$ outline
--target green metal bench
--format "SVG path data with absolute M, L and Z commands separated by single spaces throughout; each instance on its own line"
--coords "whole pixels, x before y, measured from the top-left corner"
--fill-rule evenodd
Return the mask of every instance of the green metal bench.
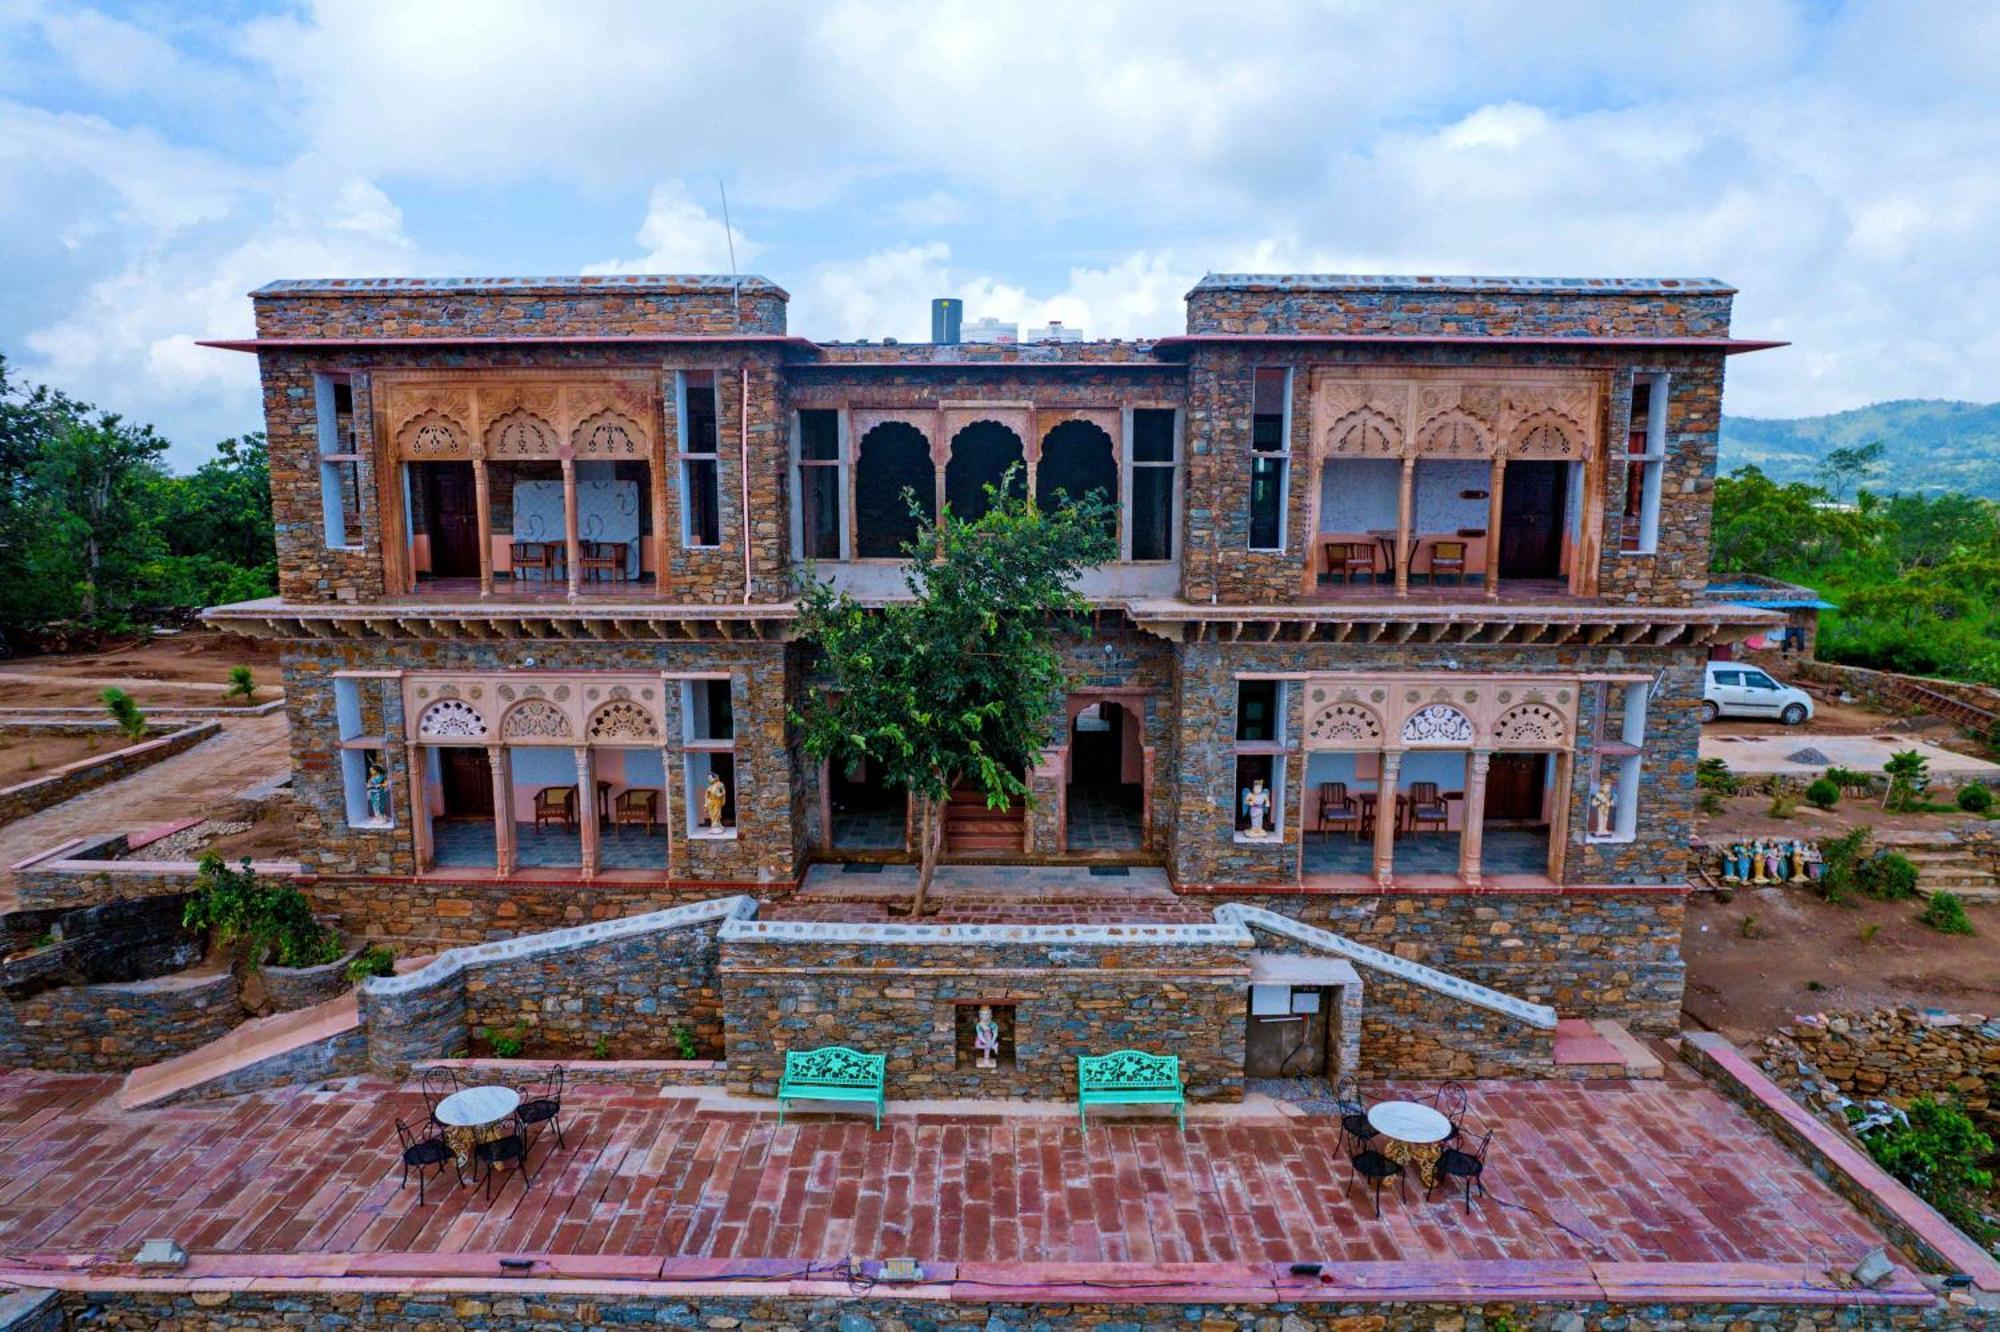
M 787 1100 L 859 1101 L 872 1102 L 875 1107 L 875 1127 L 879 1130 L 885 1105 L 885 1056 L 868 1054 L 837 1046 L 807 1051 L 787 1051 L 778 1093 L 779 1123 L 782 1127 Z
M 1079 1119 L 1087 1132 L 1087 1107 L 1094 1104 L 1172 1104 L 1181 1132 L 1185 1132 L 1185 1099 L 1178 1058 L 1132 1050 L 1122 1050 L 1100 1056 L 1078 1057 Z

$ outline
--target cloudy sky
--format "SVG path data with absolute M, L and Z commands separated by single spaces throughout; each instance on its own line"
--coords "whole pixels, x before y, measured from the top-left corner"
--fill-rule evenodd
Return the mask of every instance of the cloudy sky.
M 737 264 L 791 290 L 793 331 L 820 337 L 924 337 L 930 296 L 960 294 L 970 314 L 1077 324 L 1094 336 L 1143 336 L 1178 330 L 1183 293 L 1208 269 L 1719 276 L 1740 285 L 1736 329 L 1797 344 L 1732 365 L 1728 409 L 1752 415 L 1814 414 L 1888 397 L 2000 398 L 2000 2 L 1881 3 L 1324 3 L 882 3 L 714 4 L 401 0 L 110 7 L 0 0 L 0 347 L 15 369 L 162 426 L 184 466 L 259 419 L 249 358 L 194 347 L 195 339 L 249 331 L 248 289 L 274 277 L 728 270 L 717 182 L 727 182 Z

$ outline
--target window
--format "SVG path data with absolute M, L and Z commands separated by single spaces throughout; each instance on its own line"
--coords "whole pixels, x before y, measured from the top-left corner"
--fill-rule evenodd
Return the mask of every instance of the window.
M 1635 376 L 1632 398 L 1626 461 L 1626 492 L 1620 532 L 1620 552 L 1635 554 L 1654 554 L 1657 550 L 1660 506 L 1667 437 L 1668 374 L 1660 373 Z
M 840 413 L 831 409 L 802 409 L 797 413 L 794 446 L 795 509 L 794 556 L 798 559 L 846 559 L 844 509 L 846 466 Z
M 1741 686 L 1743 682 L 1743 674 L 1739 671 L 1716 671 L 1713 676 L 1714 682 L 1720 685 L 1736 687 Z
M 335 677 L 333 687 L 340 765 L 346 820 L 349 827 L 391 827 L 385 737 L 367 734 L 361 678 Z
M 1255 370 L 1252 409 L 1249 547 L 1254 550 L 1283 550 L 1285 543 L 1285 512 L 1287 505 L 1290 432 L 1290 398 L 1291 374 L 1288 370 L 1267 368 Z
M 1285 805 L 1284 793 L 1286 748 L 1283 716 L 1285 693 L 1282 681 L 1238 680 L 1234 780 L 1230 790 L 1232 825 L 1239 840 L 1262 840 L 1282 834 Z
M 681 503 L 683 546 L 691 547 L 713 547 L 721 545 L 720 485 L 718 447 L 718 399 L 713 373 L 693 370 L 678 374 L 678 420 L 681 469 Z
M 1592 779 L 1586 801 L 1586 840 L 1593 842 L 1629 842 L 1635 838 L 1650 685 L 1642 682 L 1604 687 L 1599 694 L 1601 723 L 1592 759 Z
M 360 453 L 353 406 L 352 386 L 346 376 L 321 373 L 314 376 L 315 416 L 325 545 L 331 549 L 355 549 L 360 547 Z
M 1125 558 L 1132 561 L 1171 561 L 1175 554 L 1175 501 L 1178 455 L 1178 413 L 1172 409 L 1139 408 L 1130 412 L 1129 439 L 1129 496 Z
M 736 836 L 737 808 L 737 785 L 734 764 L 734 728 L 730 678 L 713 678 L 683 682 L 682 689 L 683 745 L 688 834 L 692 837 L 729 838 Z

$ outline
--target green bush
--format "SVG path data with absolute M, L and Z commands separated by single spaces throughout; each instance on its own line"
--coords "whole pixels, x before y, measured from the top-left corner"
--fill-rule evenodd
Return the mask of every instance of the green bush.
M 116 687 L 107 687 L 99 695 L 106 709 L 123 734 L 129 739 L 138 740 L 147 733 L 148 723 L 144 714 L 129 694 Z
M 1723 796 L 1736 794 L 1739 787 L 1738 780 L 1723 759 L 1712 757 L 1698 760 L 1696 774 L 1698 787 L 1705 791 L 1710 791 Z
M 1956 894 L 1941 890 L 1932 894 L 1919 918 L 1923 923 L 1940 932 L 1957 935 L 1974 935 L 1976 931 L 1968 917 L 1961 899 Z
M 1799 790 L 1790 783 L 1781 778 L 1774 778 L 1769 787 L 1771 802 L 1767 812 L 1771 818 L 1788 819 L 1794 816 L 1801 798 Z
M 1872 828 L 1864 825 L 1852 829 L 1841 837 L 1826 839 L 1819 844 L 1823 862 L 1822 876 L 1819 881 L 1819 889 L 1826 901 L 1837 903 L 1844 902 L 1855 892 L 1861 890 L 1860 867 L 1864 852 L 1872 836 Z
M 240 664 L 231 667 L 229 673 L 230 684 L 226 693 L 226 697 L 241 697 L 247 701 L 254 701 L 256 686 L 250 666 Z
M 1994 799 L 1992 791 L 1984 785 L 1975 783 L 1963 786 L 1957 791 L 1955 803 L 1958 809 L 1970 813 L 1985 815 L 1993 805 Z
M 393 950 L 385 945 L 378 944 L 367 947 L 351 961 L 347 968 L 347 976 L 350 981 L 357 984 L 371 977 L 393 975 L 395 958 Z
M 1835 765 L 1826 769 L 1823 777 L 1837 786 L 1843 794 L 1864 794 L 1873 788 L 1875 780 L 1871 774 L 1847 768 L 1843 766 Z
M 1819 810 L 1832 810 L 1838 803 L 1842 794 L 1841 786 L 1827 777 L 1823 776 L 1809 783 L 1805 791 L 1805 800 Z
M 493 1034 L 487 1027 L 482 1026 L 476 1030 L 475 1035 L 480 1039 L 488 1042 L 495 1057 L 503 1059 L 513 1059 L 521 1056 L 525 1048 L 525 1041 L 521 1028 L 515 1027 L 504 1033 Z
M 1882 851 L 1860 863 L 1857 869 L 1858 886 L 1867 896 L 1881 900 L 1901 900 L 1915 896 L 1918 873 L 1914 864 L 1906 857 L 1895 851 Z
M 1979 1198 L 1993 1185 L 1993 1175 L 1978 1164 L 1995 1151 L 1995 1145 L 1958 1105 L 1925 1097 L 1908 1106 L 1907 1123 L 1886 1125 L 1865 1135 L 1863 1141 L 1877 1162 L 1928 1202 L 1966 1234 L 1982 1245 L 1991 1243 L 1998 1231 L 1981 1216 Z
M 684 1060 L 693 1060 L 697 1058 L 699 1051 L 694 1033 L 685 1025 L 676 1025 L 671 1032 L 679 1057 Z
M 1930 782 L 1927 759 L 1918 750 L 1896 751 L 1884 765 L 1884 770 L 1888 777 L 1888 788 L 1885 798 L 1885 807 L 1894 812 L 1912 812 L 1921 808 Z
M 249 964 L 254 967 L 270 962 L 286 968 L 310 967 L 338 960 L 342 949 L 339 936 L 316 920 L 305 897 L 294 886 L 260 880 L 245 857 L 239 869 L 232 869 L 212 851 L 200 860 L 194 892 L 184 908 L 183 922 L 188 928 L 212 930 L 222 946 L 244 941 Z

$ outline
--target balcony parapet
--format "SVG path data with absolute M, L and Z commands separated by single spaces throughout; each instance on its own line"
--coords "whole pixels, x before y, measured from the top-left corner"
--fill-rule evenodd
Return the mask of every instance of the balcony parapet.
M 1169 641 L 1189 643 L 1312 643 L 1368 645 L 1435 644 L 1475 647 L 1701 647 L 1738 640 L 1783 625 L 1782 615 L 1738 606 L 1706 605 L 1688 607 L 1518 604 L 1496 603 L 1473 597 L 1458 603 L 1444 601 L 1266 605 L 1223 605 L 1171 600 L 1134 600 L 1123 608 L 1135 627 Z
M 642 642 L 782 642 L 791 639 L 797 606 L 791 602 L 738 605 L 678 604 L 633 601 L 609 603 L 492 600 L 429 604 L 406 601 L 366 603 L 302 603 L 272 598 L 212 608 L 202 618 L 219 629 L 269 639 L 410 641 L 479 640 Z

